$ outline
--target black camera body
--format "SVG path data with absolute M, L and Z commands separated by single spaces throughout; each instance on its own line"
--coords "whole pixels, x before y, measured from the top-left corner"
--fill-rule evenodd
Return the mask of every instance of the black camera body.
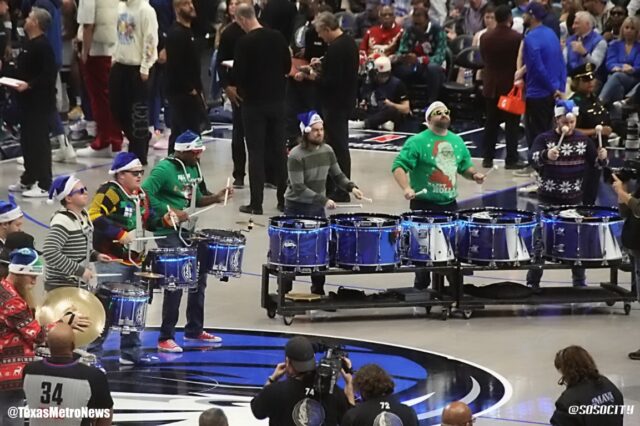
M 349 357 L 343 346 L 339 345 L 331 345 L 317 344 L 318 352 L 325 352 L 324 356 L 320 360 L 316 368 L 315 374 L 314 389 L 317 395 L 332 395 L 335 389 L 336 384 L 339 379 L 342 369 L 348 370 L 347 365 L 343 359 Z
M 605 167 L 603 170 L 603 177 L 605 182 L 609 184 L 613 184 L 613 174 L 615 174 L 622 182 L 626 182 L 630 180 L 638 180 L 640 176 L 640 158 L 631 159 L 625 160 L 622 167 L 617 168 Z

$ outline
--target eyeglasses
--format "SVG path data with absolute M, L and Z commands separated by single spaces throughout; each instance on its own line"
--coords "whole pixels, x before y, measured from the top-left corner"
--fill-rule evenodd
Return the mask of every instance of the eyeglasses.
M 70 196 L 72 196 L 76 194 L 82 194 L 88 193 L 88 188 L 86 187 L 84 187 L 79 189 L 70 191 L 71 192 L 67 195 Z
M 440 116 L 444 115 L 449 116 L 450 114 L 450 110 L 446 109 L 440 109 L 442 110 L 437 110 L 433 112 L 432 112 L 430 116 Z
M 144 175 L 144 170 L 137 170 L 135 171 L 125 171 L 128 173 L 136 177 L 140 177 Z

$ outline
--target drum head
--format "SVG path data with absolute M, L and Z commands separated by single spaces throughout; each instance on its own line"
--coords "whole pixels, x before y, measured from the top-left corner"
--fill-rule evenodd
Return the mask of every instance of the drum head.
M 177 247 L 175 248 L 155 248 L 149 250 L 149 256 L 169 256 L 173 255 L 180 256 L 189 255 L 196 256 L 197 249 L 194 247 Z
M 245 244 L 246 238 L 241 232 L 228 230 L 210 229 L 202 229 L 197 232 L 197 234 L 207 238 L 205 241 L 212 242 L 224 243 L 229 244 Z
M 623 220 L 618 211 L 617 208 L 601 206 L 562 206 L 560 207 L 545 209 L 543 213 L 544 217 L 549 218 L 558 219 L 567 222 L 588 222 L 621 221 Z
M 314 217 L 300 216 L 278 216 L 270 218 L 269 222 L 271 227 L 279 228 L 302 229 L 313 229 L 325 227 L 328 227 L 329 223 L 328 219 Z
M 400 217 L 392 215 L 372 213 L 349 213 L 347 214 L 340 214 L 331 216 L 331 222 L 336 225 L 342 226 L 359 227 L 372 227 L 370 228 L 397 226 L 400 221 Z
M 100 289 L 104 291 L 113 295 L 132 296 L 146 296 L 146 290 L 142 287 L 134 284 L 126 283 L 107 283 L 99 286 L 99 290 Z
M 480 208 L 464 210 L 459 212 L 459 216 L 461 220 L 469 222 L 487 223 L 510 224 L 520 223 L 535 222 L 535 213 L 522 210 L 510 209 L 505 209 L 493 207 L 488 207 L 484 208 Z
M 403 221 L 422 223 L 444 223 L 453 222 L 455 219 L 455 214 L 451 212 L 439 212 L 424 210 L 416 211 L 403 213 L 401 216 Z

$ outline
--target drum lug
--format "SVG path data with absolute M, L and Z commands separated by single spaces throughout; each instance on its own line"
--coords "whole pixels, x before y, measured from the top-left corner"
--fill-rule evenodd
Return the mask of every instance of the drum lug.
M 565 228 L 555 228 L 554 230 L 557 236 L 563 236 L 565 232 Z

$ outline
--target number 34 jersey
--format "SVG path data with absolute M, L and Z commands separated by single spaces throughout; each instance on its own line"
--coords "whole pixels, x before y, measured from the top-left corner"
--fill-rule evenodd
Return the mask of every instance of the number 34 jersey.
M 72 410 L 85 408 L 100 409 L 111 409 L 113 405 L 106 376 L 101 370 L 81 363 L 76 359 L 61 359 L 52 358 L 28 364 L 24 370 L 24 383 L 23 387 L 28 407 L 32 409 L 48 409 L 55 406 L 61 411 L 68 409 Z M 31 426 L 51 425 L 53 420 L 55 425 L 74 426 L 90 425 L 90 419 L 73 417 L 67 419 L 33 418 L 29 421 Z

